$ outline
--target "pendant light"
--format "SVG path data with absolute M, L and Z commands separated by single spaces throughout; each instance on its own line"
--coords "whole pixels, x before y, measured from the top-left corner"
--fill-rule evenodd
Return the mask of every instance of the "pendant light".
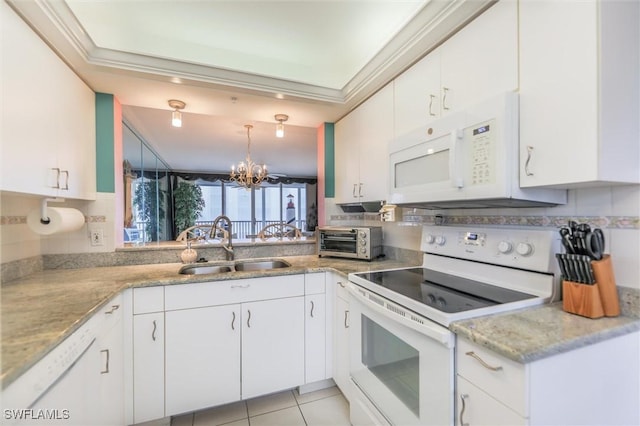
M 174 109 L 172 113 L 172 118 L 171 123 L 173 127 L 182 127 L 182 115 L 180 110 L 184 109 L 186 105 L 183 101 L 177 100 L 169 100 L 168 103 L 170 107 Z
M 284 114 L 275 114 L 275 120 L 279 122 L 276 126 L 276 137 L 281 138 L 285 137 L 284 136 L 284 125 L 283 123 L 289 119 L 288 115 Z

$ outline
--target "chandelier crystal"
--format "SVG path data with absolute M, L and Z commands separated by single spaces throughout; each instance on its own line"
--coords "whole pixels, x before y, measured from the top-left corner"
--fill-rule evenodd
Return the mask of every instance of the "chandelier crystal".
M 231 167 L 230 180 L 234 182 L 248 190 L 252 188 L 259 187 L 261 183 L 267 176 L 267 170 L 266 165 L 258 165 L 251 160 L 250 153 L 250 146 L 251 142 L 250 131 L 254 126 L 250 125 L 243 126 L 247 129 L 247 137 L 248 141 L 247 148 L 247 154 L 246 159 Z

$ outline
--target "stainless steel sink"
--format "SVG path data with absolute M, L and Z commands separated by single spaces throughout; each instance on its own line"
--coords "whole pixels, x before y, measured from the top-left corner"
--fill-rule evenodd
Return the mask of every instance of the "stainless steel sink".
M 249 261 L 237 262 L 235 265 L 235 271 L 254 271 L 276 269 L 282 268 L 286 268 L 291 266 L 288 262 L 281 260 L 266 260 L 262 261 Z
M 179 269 L 179 274 L 191 275 L 208 274 L 216 274 L 228 272 L 232 272 L 233 270 L 232 266 L 222 265 L 190 264 L 184 266 Z

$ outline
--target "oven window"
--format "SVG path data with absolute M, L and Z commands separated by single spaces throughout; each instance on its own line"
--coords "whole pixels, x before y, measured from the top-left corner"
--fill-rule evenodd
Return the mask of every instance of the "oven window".
M 366 316 L 362 315 L 361 327 L 362 349 L 362 363 L 372 373 L 418 417 L 420 416 L 419 409 L 419 352 L 414 348 Z
M 336 252 L 347 253 L 357 253 L 357 240 L 355 235 L 351 234 L 331 234 L 325 234 L 321 235 L 321 248 L 324 250 Z

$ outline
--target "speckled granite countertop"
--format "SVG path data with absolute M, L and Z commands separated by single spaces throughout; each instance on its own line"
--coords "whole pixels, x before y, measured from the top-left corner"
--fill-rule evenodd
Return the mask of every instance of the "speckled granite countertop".
M 506 313 L 469 319 L 450 324 L 450 329 L 460 337 L 465 338 L 517 362 L 527 363 L 592 344 L 611 338 L 640 330 L 640 319 L 630 316 L 592 319 L 568 313 L 563 311 L 561 302 Z
M 417 265 L 389 259 L 369 262 L 319 257 L 315 255 L 281 257 L 291 263 L 291 268 L 268 271 L 225 273 L 213 277 L 205 275 L 179 275 L 178 271 L 183 264 L 175 263 L 70 269 L 50 269 L 13 281 L 1 283 L 1 379 L 3 388 L 39 360 L 50 350 L 72 333 L 123 288 L 191 283 L 310 272 L 335 271 L 345 275 L 355 272 L 396 268 Z M 450 329 L 460 337 L 466 338 L 518 362 L 526 363 L 640 329 L 640 321 L 637 317 L 625 316 L 592 320 L 564 312 L 560 303 L 451 323 Z M 639 311 L 637 293 L 630 303 L 633 313 Z M 218 265 L 226 262 L 211 262 Z
M 323 258 L 314 255 L 281 257 L 291 263 L 290 268 L 267 271 L 226 273 L 214 276 L 200 275 L 179 275 L 178 271 L 183 264 L 177 263 L 69 269 L 52 269 L 38 272 L 16 280 L 2 283 L 0 304 L 1 320 L 1 379 L 3 388 L 43 357 L 49 351 L 73 332 L 114 296 L 124 289 L 132 287 L 167 285 L 280 275 L 334 270 L 343 274 L 410 266 L 406 263 L 392 260 L 364 261 Z M 212 264 L 222 264 L 227 263 L 223 261 Z

